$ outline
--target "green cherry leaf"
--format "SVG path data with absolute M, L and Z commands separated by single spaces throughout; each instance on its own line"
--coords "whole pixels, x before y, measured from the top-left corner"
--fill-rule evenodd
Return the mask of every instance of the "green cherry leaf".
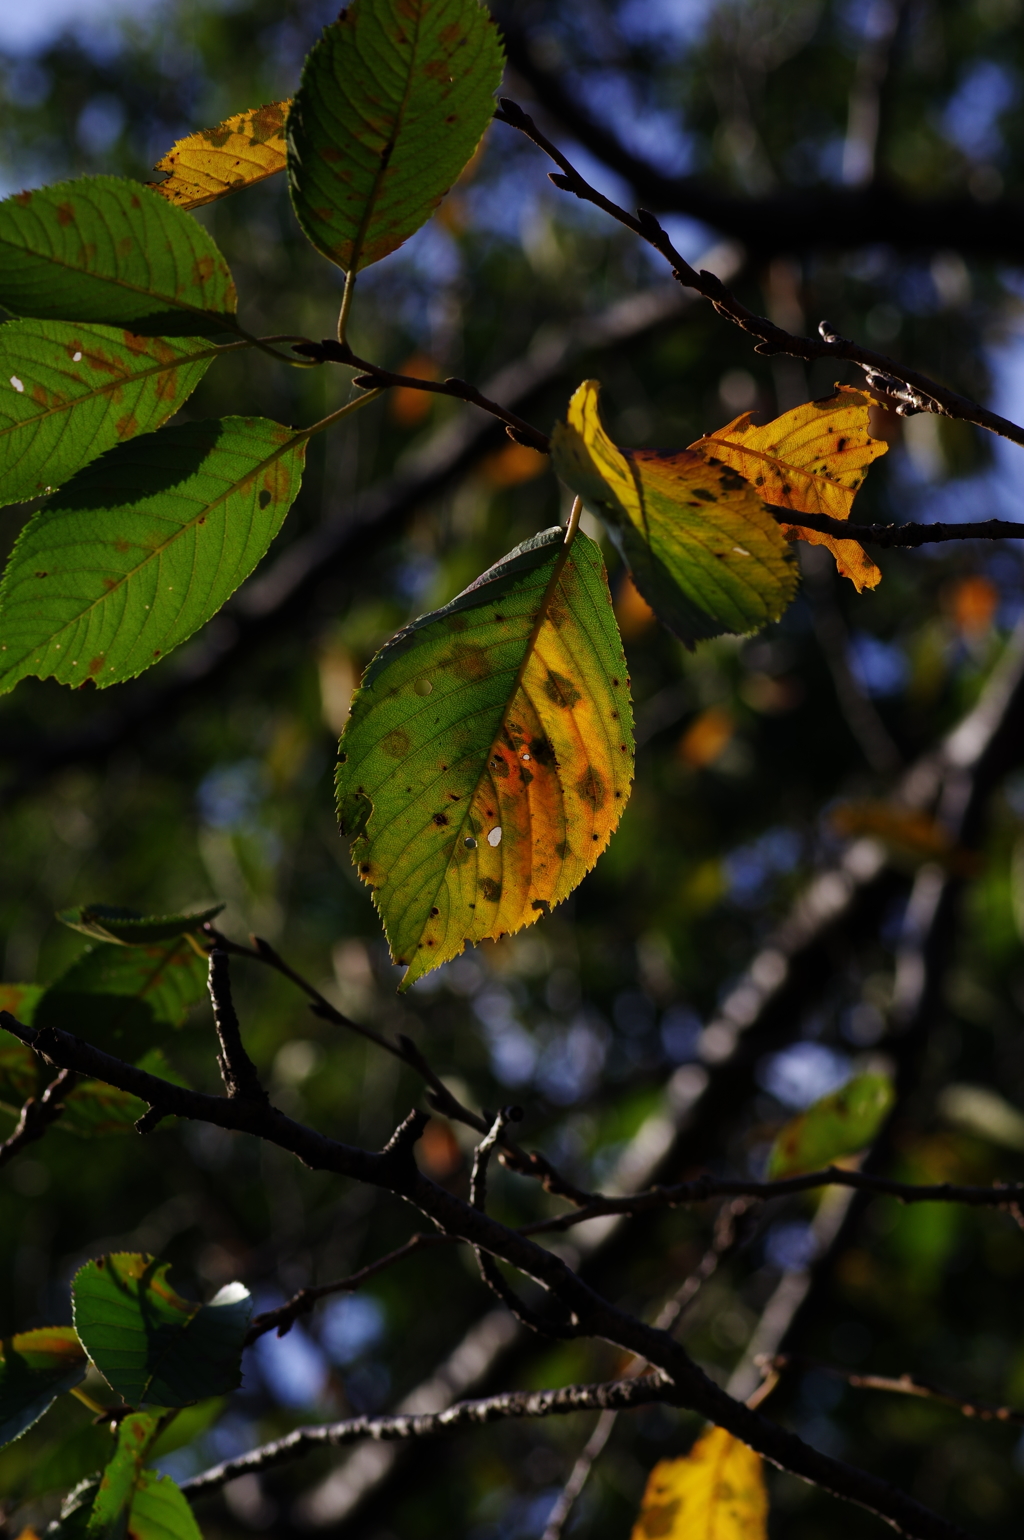
M 117 1253 L 86 1263 L 75 1276 L 72 1289 L 75 1326 L 87 1353 L 114 1390 L 136 1408 L 182 1406 L 231 1391 L 240 1383 L 240 1358 L 251 1312 L 251 1298 L 242 1284 L 229 1284 L 207 1305 L 183 1299 L 167 1281 L 168 1265 L 143 1254 Z
M 30 674 L 75 686 L 91 680 L 100 688 L 136 676 L 183 642 L 218 611 L 265 553 L 299 490 L 308 434 L 264 419 L 230 418 L 168 427 L 120 446 L 84 469 L 30 520 L 17 541 L 0 586 L 0 694 Z
M 837 1159 L 856 1153 L 870 1145 L 894 1102 L 893 1082 L 885 1075 L 868 1073 L 855 1077 L 839 1089 L 821 1098 L 804 1112 L 787 1122 L 776 1137 L 769 1156 L 767 1175 L 770 1180 L 821 1169 Z
M 0 325 L 0 454 L 4 467 L 0 490 L 0 502 L 6 504 L 36 498 L 63 484 L 81 468 L 121 442 L 157 428 L 183 405 L 220 349 L 197 338 L 143 337 L 122 329 L 29 318 Z
M 502 80 L 503 54 L 494 22 L 476 0 L 353 0 L 310 51 L 287 123 L 289 177 L 294 207 L 302 228 L 319 251 L 348 272 L 356 272 L 392 252 L 426 221 L 473 155 L 494 112 L 494 94 Z
M 134 910 L 100 904 L 87 905 L 58 913 L 57 918 L 71 928 L 100 940 L 135 946 L 171 939 L 199 929 L 223 910 L 224 904 L 218 903 L 205 909 L 169 916 L 145 916 Z
M 43 1416 L 57 1396 L 73 1388 L 83 1379 L 88 1365 L 86 1354 L 74 1329 L 70 1327 L 44 1327 L 0 1339 L 0 1444 L 5 1444 L 17 1438 Z
M 0 305 L 18 316 L 119 326 L 147 336 L 208 336 L 238 330 L 234 315 L 238 301 L 230 272 L 214 241 L 194 219 L 140 183 L 107 176 L 82 178 L 14 195 L 0 202 Z

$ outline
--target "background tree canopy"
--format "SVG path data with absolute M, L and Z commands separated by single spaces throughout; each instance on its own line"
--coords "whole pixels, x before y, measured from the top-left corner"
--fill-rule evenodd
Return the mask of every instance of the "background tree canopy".
M 627 1192 L 708 1172 L 750 1183 L 863 1151 L 868 1173 L 912 1183 L 1024 1181 L 1024 582 L 1020 542 L 974 540 L 868 552 L 851 583 L 822 546 L 801 543 L 796 600 L 754 635 L 685 642 L 658 623 L 598 519 L 582 517 L 606 564 L 635 705 L 636 781 L 616 835 L 572 895 L 521 933 L 468 950 L 398 995 L 400 976 L 334 815 L 335 751 L 360 674 L 386 641 L 539 531 L 566 521 L 573 496 L 545 456 L 471 404 L 399 385 L 308 445 L 301 490 L 262 563 L 214 618 L 144 674 L 103 692 L 28 677 L 0 699 L 0 1008 L 73 1033 L 173 1081 L 217 1089 L 205 965 L 172 917 L 198 912 L 236 944 L 256 933 L 321 993 L 313 1011 L 284 975 L 238 956 L 231 977 L 246 1044 L 276 1107 L 345 1143 L 378 1151 L 424 1091 L 413 1065 L 339 1025 L 338 1014 L 427 1054 L 443 1101 L 415 1149 L 423 1172 L 464 1198 L 479 1132 L 444 1115 L 444 1092 L 472 1108 L 524 1107 L 516 1138 L 584 1191 Z M 652 210 L 680 255 L 786 331 L 816 337 L 819 321 L 1017 422 L 1023 417 L 1022 285 L 1024 14 L 1018 0 L 517 0 L 493 7 L 508 58 L 503 88 L 607 198 Z M 921 1203 L 834 1187 L 757 1204 L 739 1196 L 580 1225 L 545 1240 L 600 1293 L 650 1322 L 675 1298 L 678 1338 L 713 1379 L 744 1399 L 762 1382 L 756 1355 L 786 1356 L 764 1412 L 820 1451 L 876 1473 L 979 1538 L 1016 1535 L 1024 1492 L 1023 1416 L 983 1411 L 1024 1405 L 1020 1210 Z M 768 355 L 689 289 L 649 244 L 549 181 L 544 154 L 506 122 L 495 123 L 430 222 L 360 275 L 346 334 L 354 354 L 405 377 L 470 380 L 543 437 L 565 421 L 580 380 L 596 380 L 610 446 L 680 452 L 749 410 L 756 425 L 866 379 L 852 362 Z M 355 1274 L 428 1227 L 389 1192 L 304 1168 L 281 1148 L 206 1123 L 166 1120 L 141 1139 L 129 1130 L 146 1105 L 123 1092 L 82 1095 L 2 1172 L 0 1334 L 72 1323 L 94 1362 L 92 1258 L 138 1252 L 172 1264 L 166 1329 L 240 1279 L 264 1316 L 303 1289 Z M 470 1247 L 434 1245 L 247 1347 L 241 1384 L 197 1372 L 149 1462 L 179 1482 L 303 1425 L 624 1375 L 629 1356 L 597 1340 L 537 1337 L 485 1291 Z M 337 9 L 275 0 L 164 0 L 44 36 L 0 21 L 0 194 L 101 174 L 156 181 L 152 168 L 182 136 L 297 92 L 304 58 Z M 202 1533 L 529 1540 L 541 1536 L 594 1422 L 584 1412 L 311 1454 L 195 1499 Z M 351 232 L 328 229 L 272 176 L 194 214 L 229 262 L 251 333 L 331 338 L 345 284 Z M 872 436 L 888 445 L 856 497 L 862 523 L 1018 519 L 1021 446 L 949 416 L 872 407 Z M 287 424 L 316 423 L 356 396 L 350 367 L 290 368 L 253 349 L 219 358 L 167 429 L 187 454 L 192 424 L 241 413 Z M 654 1463 L 683 1454 L 703 1427 L 698 1415 L 657 1403 L 618 1415 L 565 1531 L 596 1540 L 629 1534 Z M 66 1398 L 0 1455 L 7 1533 L 43 1532 L 64 1494 L 108 1459 L 111 1436 L 79 1401 Z M 880 1534 L 878 1518 L 769 1468 L 770 1533 L 792 1539 Z M 564 1211 L 565 1203 L 493 1160 L 489 1212 L 513 1227 Z M 1 1139 L 32 1092 L 7 1034 L 0 1049 Z M 215 1345 L 241 1335 L 235 1296 L 201 1316 Z M 116 907 L 173 923 L 118 948 Z M 3 560 L 41 499 L 3 510 Z M 912 1396 L 855 1382 L 904 1375 L 949 1394 Z M 145 1418 L 146 1390 L 120 1366 L 108 1382 Z M 59 1338 L 53 1375 L 81 1373 L 73 1342 Z M 127 1417 L 118 1451 L 159 1433 Z M 158 389 L 132 411 L 168 416 Z M 814 1121 L 788 1121 L 836 1091 Z

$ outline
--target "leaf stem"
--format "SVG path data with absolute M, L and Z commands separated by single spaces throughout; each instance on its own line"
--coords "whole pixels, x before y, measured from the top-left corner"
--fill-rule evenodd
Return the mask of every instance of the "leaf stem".
M 566 550 L 571 546 L 577 534 L 582 513 L 582 500 L 578 495 L 573 502 L 566 528 L 564 544 Z
M 346 329 L 354 291 L 356 274 L 355 265 L 347 272 L 343 296 L 337 326 L 337 339 L 340 344 L 344 344 L 346 337 Z
M 97 1416 L 104 1416 L 109 1413 L 110 1409 L 97 1401 L 79 1386 L 71 1387 L 70 1393 Z
M 336 422 L 355 412 L 381 395 L 384 391 L 382 387 L 367 392 L 305 429 L 299 431 L 296 436 L 308 438 L 332 425 Z

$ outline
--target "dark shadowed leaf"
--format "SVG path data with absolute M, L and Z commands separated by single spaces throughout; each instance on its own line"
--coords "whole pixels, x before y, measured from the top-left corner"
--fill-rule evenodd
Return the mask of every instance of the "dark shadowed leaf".
M 37 1005 L 34 1023 L 37 1027 L 54 1026 L 74 1033 L 103 1048 L 131 1058 L 155 1046 L 168 1030 L 182 1025 L 190 1007 L 206 995 L 207 964 L 184 939 L 128 948 L 116 943 L 101 943 L 86 950 L 55 983 L 48 988 Z
M 0 328 L 0 498 L 3 504 L 34 498 L 60 486 L 85 465 L 124 440 L 155 429 L 180 408 L 202 378 L 218 349 L 198 338 L 144 337 L 109 327 L 32 319 L 9 322 Z
M 353 862 L 372 890 L 395 960 L 407 965 L 403 987 L 463 950 L 464 945 L 516 931 L 547 913 L 579 884 L 606 846 L 629 796 L 633 764 L 631 711 L 625 663 L 598 546 L 580 534 L 565 557 L 564 532 L 555 527 L 522 544 L 443 609 L 418 620 L 381 649 L 366 671 L 341 742 L 337 792 L 343 831 L 354 835 Z
M 5 1444 L 18 1437 L 43 1416 L 58 1395 L 71 1389 L 83 1379 L 87 1368 L 86 1354 L 74 1329 L 70 1327 L 46 1327 L 20 1333 L 0 1340 L 0 1444 Z
M 820 1169 L 838 1158 L 858 1152 L 871 1143 L 893 1103 L 894 1089 L 888 1075 L 864 1074 L 852 1079 L 844 1086 L 820 1099 L 803 1113 L 789 1121 L 777 1135 L 770 1154 L 767 1171 L 769 1180 Z
M 116 1392 L 135 1407 L 181 1406 L 229 1391 L 239 1384 L 241 1351 L 251 1312 L 251 1299 L 241 1283 L 228 1285 L 206 1306 L 182 1299 L 167 1281 L 168 1265 L 141 1254 L 117 1253 L 91 1261 L 77 1272 L 72 1289 L 75 1326 L 89 1356 Z
M 225 904 L 219 903 L 202 910 L 168 916 L 144 916 L 133 910 L 100 904 L 88 905 L 61 912 L 56 917 L 71 928 L 101 940 L 129 945 L 141 945 L 173 938 L 199 929 L 223 910 Z
M 357 271 L 396 249 L 429 217 L 473 154 L 494 112 L 494 94 L 502 79 L 503 55 L 494 23 L 476 0 L 354 0 L 309 54 L 287 124 L 289 175 L 297 217 L 315 247 L 346 271 Z
M 671 631 L 688 643 L 727 632 L 745 635 L 780 617 L 796 591 L 797 569 L 783 533 L 752 487 L 731 467 L 710 463 L 697 453 L 619 449 L 604 431 L 598 410 L 599 384 L 587 380 L 570 401 L 566 424 L 557 424 L 552 439 L 552 456 L 557 473 L 607 525 L 632 575 L 637 589 Z
M 263 419 L 228 418 L 173 426 L 118 447 L 82 471 L 27 523 L 9 560 L 0 589 L 0 693 L 30 674 L 76 686 L 90 679 L 100 687 L 133 677 L 170 652 L 216 613 L 265 553 L 299 490 L 307 436 Z
M 198 223 L 141 183 L 105 176 L 83 178 L 17 194 L 0 202 L 0 304 L 18 316 L 123 326 L 149 336 L 206 336 L 238 329 L 234 317 L 237 299 L 230 272 L 214 241 Z

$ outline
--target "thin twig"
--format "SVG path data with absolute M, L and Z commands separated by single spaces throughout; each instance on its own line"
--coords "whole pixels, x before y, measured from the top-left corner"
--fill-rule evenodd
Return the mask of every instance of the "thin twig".
M 821 532 L 837 538 L 878 545 L 887 548 L 912 548 L 931 543 L 977 539 L 1024 539 L 1024 523 L 998 519 L 993 519 L 969 523 L 949 523 L 861 524 L 810 513 L 800 513 L 766 504 L 778 522 L 791 524 Z
M 245 1346 L 249 1346 L 269 1331 L 276 1330 L 278 1336 L 285 1336 L 299 1317 L 310 1312 L 318 1301 L 335 1294 L 354 1291 L 367 1281 L 395 1263 L 416 1252 L 435 1247 L 460 1243 L 460 1238 L 454 1235 L 435 1233 L 418 1233 L 405 1244 L 343 1279 L 319 1286 L 303 1288 L 282 1306 L 259 1314 L 252 1319 L 245 1338 Z
M 494 118 L 520 131 L 549 156 L 561 170 L 548 176 L 554 185 L 595 206 L 632 231 L 667 259 L 678 282 L 707 298 L 717 311 L 756 339 L 755 351 L 764 355 L 786 354 L 810 362 L 822 359 L 851 362 L 863 371 L 868 384 L 889 401 L 899 416 L 925 411 L 967 421 L 1024 446 L 1024 429 L 908 367 L 840 336 L 827 321 L 820 322 L 817 337 L 798 337 L 746 307 L 716 275 L 706 270 L 696 271 L 681 256 L 653 214 L 642 208 L 633 216 L 592 187 L 565 156 L 539 129 L 532 118 L 511 100 L 503 97 Z
M 552 1510 L 541 1540 L 561 1540 L 564 1528 L 573 1508 L 589 1478 L 593 1466 L 603 1451 L 614 1429 L 618 1416 L 618 1410 L 605 1410 L 600 1414 L 594 1429 L 574 1465 L 573 1469 Z
M 394 372 L 361 358 L 343 341 L 324 339 L 320 343 L 308 342 L 293 344 L 294 350 L 317 362 L 334 362 L 347 365 L 360 371 L 352 382 L 363 388 L 404 388 L 449 396 L 480 408 L 505 423 L 509 436 L 519 443 L 547 454 L 550 448 L 550 438 L 518 415 L 482 394 L 476 387 L 457 377 L 451 377 L 443 381 L 433 381 Z
M 784 1353 L 765 1358 L 763 1367 L 780 1373 L 790 1369 L 801 1371 L 811 1370 L 842 1380 L 854 1388 L 871 1389 L 937 1401 L 954 1408 L 964 1416 L 982 1421 L 996 1421 L 1024 1426 L 1024 1411 L 961 1397 L 907 1373 L 894 1377 L 849 1371 L 798 1355 Z
M 28 1098 L 21 1109 L 17 1125 L 7 1139 L 0 1144 L 0 1168 L 8 1163 L 29 1144 L 43 1137 L 50 1125 L 64 1113 L 65 1105 L 62 1099 L 74 1086 L 77 1077 L 71 1070 L 63 1069 L 50 1083 L 39 1098 Z

